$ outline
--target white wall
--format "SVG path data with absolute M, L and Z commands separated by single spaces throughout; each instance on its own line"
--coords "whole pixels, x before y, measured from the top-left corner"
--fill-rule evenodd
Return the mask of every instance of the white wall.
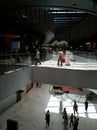
M 97 90 L 97 70 L 76 70 L 68 69 L 56 68 L 33 66 L 31 67 L 22 69 L 19 71 L 14 72 L 9 74 L 7 74 L 0 76 L 0 100 L 2 100 L 6 97 L 14 93 L 28 84 L 33 82 L 37 82 L 50 84 L 59 85 L 64 85 L 76 87 L 81 88 L 96 88 Z
M 1 101 L 0 102 L 0 113 L 4 112 L 5 110 L 11 106 L 16 103 L 17 99 L 17 95 L 15 94 L 11 94 L 13 95 L 9 96 Z

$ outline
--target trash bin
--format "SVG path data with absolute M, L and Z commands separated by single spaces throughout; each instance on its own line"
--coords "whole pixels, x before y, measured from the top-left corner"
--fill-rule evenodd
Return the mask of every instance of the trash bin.
M 8 119 L 7 122 L 7 130 L 18 130 L 18 121 L 10 119 Z
M 20 90 L 16 92 L 17 94 L 17 102 L 21 100 L 22 99 L 22 95 L 24 91 L 25 90 Z

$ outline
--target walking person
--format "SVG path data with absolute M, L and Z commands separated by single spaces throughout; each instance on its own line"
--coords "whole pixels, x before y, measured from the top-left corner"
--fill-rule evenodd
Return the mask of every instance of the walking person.
M 58 58 L 58 64 L 57 62 L 58 67 L 60 64 L 62 67 L 62 59 L 61 61 L 62 57 L 60 54 Z
M 86 98 L 85 105 L 85 112 L 87 112 L 88 108 L 88 102 Z
M 49 110 L 48 110 L 45 115 L 46 124 L 46 128 L 49 127 L 50 121 L 50 115 Z
M 66 130 L 68 129 L 68 115 L 65 115 L 64 118 L 64 125 Z
M 58 58 L 57 64 L 58 66 L 61 65 L 62 67 L 62 58 L 64 54 L 63 55 L 63 50 L 62 52 L 60 48 L 60 51 L 58 53 L 59 57 Z
M 73 130 L 78 130 L 79 118 L 76 118 L 74 123 Z
M 67 117 L 67 113 L 66 108 L 64 108 L 63 113 L 63 120 L 66 115 Z
M 71 127 L 71 124 L 73 127 L 74 122 L 74 120 L 73 122 L 74 118 L 73 114 L 71 114 L 69 119 L 70 119 L 69 127 Z
M 39 64 L 37 63 L 41 64 L 40 59 L 40 53 L 38 49 L 36 49 L 36 53 L 35 60 L 36 61 L 35 65 Z
M 74 114 L 73 126 L 74 126 L 75 122 L 77 118 Z
M 64 123 L 63 121 L 64 125 L 64 128 L 67 130 L 68 124 L 68 117 L 67 112 L 65 107 L 63 111 L 63 115 Z
M 74 103 L 73 108 L 74 112 L 74 116 L 76 112 L 78 115 L 78 106 L 75 100 Z

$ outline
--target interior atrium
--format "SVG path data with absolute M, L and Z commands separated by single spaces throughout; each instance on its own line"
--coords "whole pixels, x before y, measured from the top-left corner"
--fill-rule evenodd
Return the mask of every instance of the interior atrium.
M 44 129 L 54 130 L 54 129 L 58 130 L 62 129 L 75 130 L 73 126 L 69 128 L 70 116 L 73 112 L 73 105 L 75 100 L 78 105 L 78 113 L 73 115 L 79 119 L 78 130 L 88 129 L 89 130 L 97 130 L 97 63 L 97 0 L 87 0 L 83 1 L 79 0 L 15 0 L 17 1 L 9 0 L 1 0 L 0 3 L 0 130 L 28 130 L 46 130 Z M 46 128 L 45 121 L 45 113 L 49 110 L 50 112 L 50 117 L 51 119 L 49 128 Z M 68 118 L 68 125 L 67 128 L 64 124 L 63 115 L 63 111 L 66 107 Z M 88 111 L 85 111 L 85 101 L 88 100 L 89 105 Z M 38 60 L 39 63 L 36 64 L 36 57 L 37 49 L 40 56 Z M 59 57 L 62 56 L 60 61 Z

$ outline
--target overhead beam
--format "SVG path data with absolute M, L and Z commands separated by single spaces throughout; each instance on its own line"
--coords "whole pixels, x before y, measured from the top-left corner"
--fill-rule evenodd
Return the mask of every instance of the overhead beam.
M 11 0 L 2 0 L 4 1 L 0 1 L 0 5 L 1 7 L 4 6 L 16 7 L 19 6 L 23 7 L 27 6 L 30 7 L 28 6 L 41 7 L 43 8 L 48 7 L 59 7 L 68 8 L 80 10 L 84 10 L 85 12 L 94 13 L 92 14 L 97 14 L 97 5 L 95 1 L 91 0 L 83 0 L 85 1 L 77 0 L 71 0 L 73 1 L 69 0 L 19 0 L 15 1 Z

